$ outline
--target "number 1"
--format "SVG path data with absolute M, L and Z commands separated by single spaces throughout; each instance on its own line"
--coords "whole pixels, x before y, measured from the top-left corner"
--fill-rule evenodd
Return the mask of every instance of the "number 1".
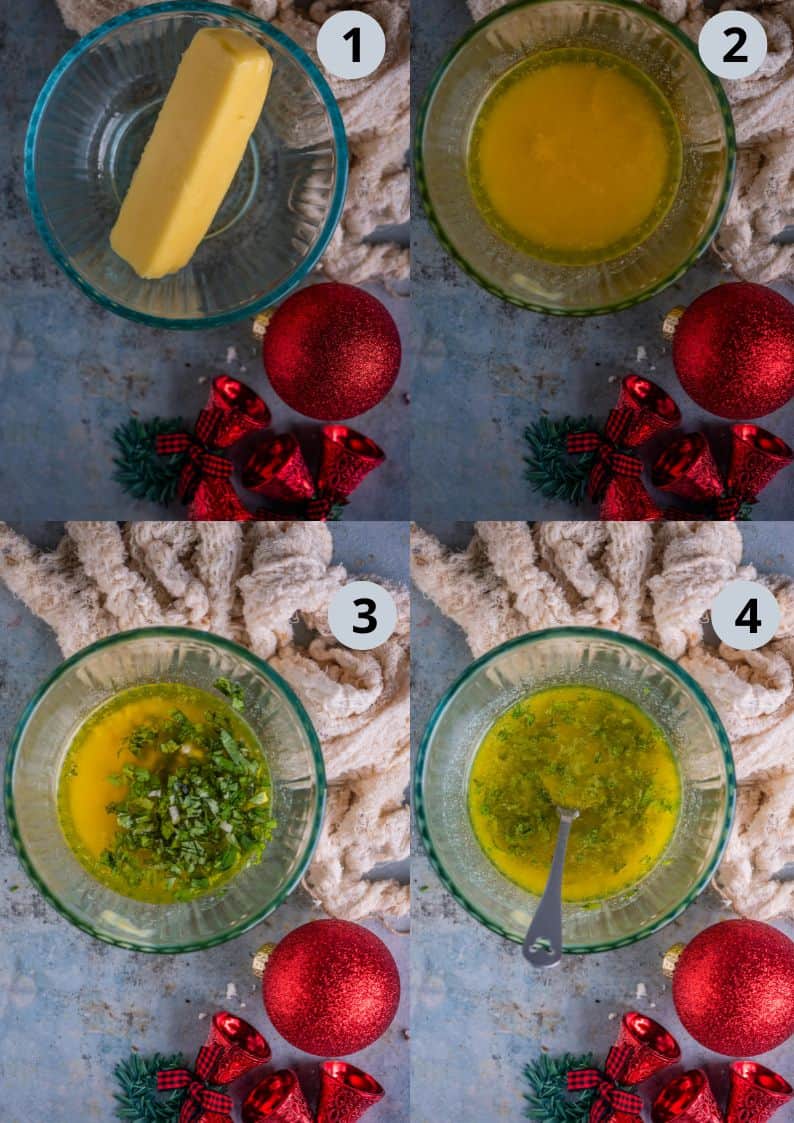
M 352 40 L 352 62 L 358 64 L 361 60 L 361 32 L 359 26 L 354 26 L 343 37 L 344 40 Z

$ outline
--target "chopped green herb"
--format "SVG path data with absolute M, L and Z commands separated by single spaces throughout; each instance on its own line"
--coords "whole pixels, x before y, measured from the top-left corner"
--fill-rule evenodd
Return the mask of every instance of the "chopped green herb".
M 229 872 L 259 861 L 276 825 L 270 810 L 270 781 L 265 758 L 236 733 L 227 714 L 208 709 L 201 722 L 193 722 L 178 708 L 160 722 L 141 725 L 129 737 L 126 744 L 139 758 L 143 753 L 149 766 L 126 764 L 108 780 L 126 789 L 123 797 L 107 806 L 118 827 L 112 846 L 103 852 L 101 862 L 130 887 L 151 883 L 166 884 L 176 900 L 191 898 L 225 879 Z M 238 711 L 242 706 L 242 692 L 238 685 L 219 679 L 217 685 Z
M 638 881 L 661 859 L 676 824 L 680 805 L 680 781 L 671 747 L 650 717 L 626 698 L 597 688 L 574 685 L 539 690 L 515 703 L 494 722 L 482 741 L 470 773 L 468 803 L 475 834 L 485 852 L 502 873 L 532 893 L 543 892 L 559 827 L 558 807 L 575 807 L 580 814 L 572 826 L 566 861 L 564 891 L 568 900 L 584 901 L 613 894 Z
M 243 687 L 238 683 L 235 683 L 225 677 L 219 677 L 214 683 L 214 687 L 228 698 L 231 706 L 235 711 L 242 712 L 245 708 Z

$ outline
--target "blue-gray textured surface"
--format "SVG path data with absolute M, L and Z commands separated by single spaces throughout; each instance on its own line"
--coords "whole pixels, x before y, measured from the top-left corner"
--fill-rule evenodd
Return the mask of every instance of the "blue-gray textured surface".
M 660 328 L 665 313 L 729 277 L 712 255 L 704 258 L 678 283 L 653 300 L 617 314 L 586 319 L 547 317 L 513 307 L 484 291 L 454 263 L 438 243 L 415 196 L 412 217 L 413 369 L 411 422 L 412 428 L 413 518 L 431 519 L 446 511 L 455 517 L 492 519 L 572 517 L 573 509 L 563 502 L 543 500 L 523 479 L 524 427 L 542 415 L 604 418 L 616 401 L 620 377 L 632 370 L 661 384 L 680 404 L 686 429 L 703 427 L 714 434 L 722 424 L 690 402 L 678 383 Z M 416 106 L 442 57 L 472 24 L 464 0 L 418 0 L 413 4 L 412 97 Z M 763 494 L 762 518 L 784 519 L 794 514 L 791 481 L 782 474 Z M 794 443 L 794 411 L 790 405 L 763 419 L 763 426 Z M 579 517 L 594 517 L 593 506 L 581 509 Z
M 230 943 L 199 953 L 174 957 L 137 954 L 106 945 L 77 930 L 43 901 L 28 881 L 19 864 L 4 822 L 0 834 L 0 1075 L 2 1123 L 74 1123 L 79 1120 L 109 1123 L 114 1117 L 112 1068 L 136 1046 L 142 1053 L 180 1051 L 193 1058 L 206 1033 L 209 1021 L 198 1017 L 226 1007 L 261 1027 L 273 1049 L 273 1067 L 295 1066 L 312 1097 L 317 1087 L 317 1059 L 294 1051 L 270 1029 L 250 967 L 252 954 L 264 941 L 275 941 L 299 924 L 321 916 L 300 889 L 265 922 Z M 61 659 L 53 635 L 0 585 L 0 743 L 6 747 L 17 719 L 33 690 Z M 367 1115 L 373 1123 L 406 1123 L 408 1116 L 408 940 L 375 923 L 368 925 L 384 939 L 395 955 L 403 980 L 403 1000 L 395 1021 L 381 1040 L 352 1058 L 383 1083 L 388 1096 Z M 335 558 L 351 570 L 404 581 L 407 567 L 407 528 L 392 524 L 347 524 L 334 527 Z M 19 524 L 17 528 L 42 545 L 54 545 L 61 529 L 55 525 Z M 226 987 L 234 981 L 240 997 L 226 1002 Z
M 0 229 L 0 385 L 4 394 L 0 415 L 0 493 L 4 518 L 163 518 L 163 508 L 129 498 L 112 479 L 112 430 L 132 414 L 141 418 L 182 416 L 191 423 L 206 402 L 209 379 L 223 372 L 250 382 L 272 408 L 274 430 L 290 429 L 307 441 L 310 456 L 315 454 L 319 425 L 289 410 L 270 389 L 247 321 L 211 331 L 187 332 L 157 330 L 121 319 L 90 301 L 58 270 L 37 234 L 25 199 L 23 181 L 23 144 L 27 120 L 40 89 L 53 66 L 77 39 L 64 28 L 53 0 L 29 0 L 19 5 L 6 1 L 0 7 L 3 72 L 0 81 Z M 360 485 L 346 519 L 400 519 L 408 516 L 408 372 L 410 361 L 406 353 L 398 382 L 383 402 L 351 423 L 379 443 L 387 455 L 387 462 Z M 409 341 L 407 300 L 372 289 L 394 313 L 407 352 Z M 235 348 L 238 361 L 227 362 L 228 348 Z M 175 505 L 171 517 L 183 518 L 183 509 Z
M 699 1047 L 682 1028 L 672 1007 L 669 985 L 660 972 L 661 955 L 672 943 L 688 940 L 708 924 L 732 915 L 709 890 L 671 926 L 637 945 L 602 955 L 568 957 L 554 971 L 534 971 L 522 960 L 521 949 L 486 930 L 445 892 L 416 840 L 412 855 L 411 1015 L 412 1019 L 411 1078 L 412 1123 L 517 1121 L 523 1117 L 523 1066 L 544 1050 L 552 1054 L 589 1052 L 602 1060 L 617 1031 L 617 1017 L 632 1007 L 661 1021 L 681 1042 L 685 1066 L 704 1065 L 722 1094 L 728 1060 Z M 412 733 L 416 745 L 437 699 L 472 660 L 461 630 L 415 592 L 412 619 Z M 759 523 L 745 526 L 745 559 L 766 570 L 794 575 L 794 529 L 791 524 Z M 471 537 L 471 525 L 427 522 L 422 524 L 449 545 L 463 548 Z M 762 1058 L 790 1080 L 794 1077 L 794 1041 Z M 794 1104 L 778 1112 L 775 1123 L 793 1123 Z M 644 1095 L 659 1087 L 658 1079 L 642 1087 Z M 646 985 L 647 996 L 636 995 L 639 983 Z M 779 925 L 794 936 L 794 926 Z

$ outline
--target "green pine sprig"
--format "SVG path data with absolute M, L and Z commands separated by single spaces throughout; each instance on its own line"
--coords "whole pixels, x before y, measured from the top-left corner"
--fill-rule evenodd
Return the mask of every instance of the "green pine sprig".
M 524 1069 L 524 1075 L 531 1090 L 524 1095 L 527 1102 L 524 1115 L 537 1123 L 585 1123 L 597 1090 L 576 1093 L 576 1099 L 567 1097 L 567 1073 L 574 1069 L 595 1067 L 593 1054 L 574 1055 L 567 1053 L 559 1057 L 552 1058 L 542 1053 L 536 1060 L 527 1064 Z
M 112 477 L 129 494 L 137 499 L 144 499 L 166 505 L 170 504 L 176 498 L 178 479 L 186 457 L 184 453 L 161 456 L 155 451 L 155 440 L 160 435 L 184 432 L 186 428 L 183 419 L 162 419 L 157 417 L 148 421 L 143 421 L 133 418 L 114 430 L 113 439 L 118 449 L 118 456 L 114 458 L 115 470 Z
M 588 478 L 596 457 L 596 453 L 588 453 L 573 457 L 567 452 L 566 441 L 569 434 L 600 430 L 593 418 L 575 419 L 567 416 L 557 422 L 543 417 L 525 429 L 524 435 L 528 446 L 528 454 L 524 459 L 527 466 L 525 476 L 532 488 L 547 498 L 566 501 L 573 504 L 580 504 L 585 498 Z
M 131 1054 L 129 1058 L 118 1063 L 113 1072 L 120 1089 L 114 1096 L 116 1103 L 116 1118 L 127 1123 L 177 1123 L 185 1093 L 184 1088 L 165 1093 L 158 1093 L 156 1086 L 156 1075 L 162 1069 L 188 1067 L 185 1057 L 180 1054 L 165 1055 L 156 1053 L 150 1057 L 144 1058 L 137 1054 Z

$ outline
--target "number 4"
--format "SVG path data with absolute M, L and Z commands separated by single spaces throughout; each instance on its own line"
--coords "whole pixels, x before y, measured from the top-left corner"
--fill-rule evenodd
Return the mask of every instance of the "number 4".
M 742 609 L 735 620 L 735 626 L 748 628 L 752 634 L 758 633 L 762 625 L 761 621 L 758 615 L 758 602 L 757 598 L 751 598 Z
M 357 26 L 353 26 L 343 37 L 344 41 L 352 40 L 352 61 L 355 65 L 361 62 L 361 29 Z

